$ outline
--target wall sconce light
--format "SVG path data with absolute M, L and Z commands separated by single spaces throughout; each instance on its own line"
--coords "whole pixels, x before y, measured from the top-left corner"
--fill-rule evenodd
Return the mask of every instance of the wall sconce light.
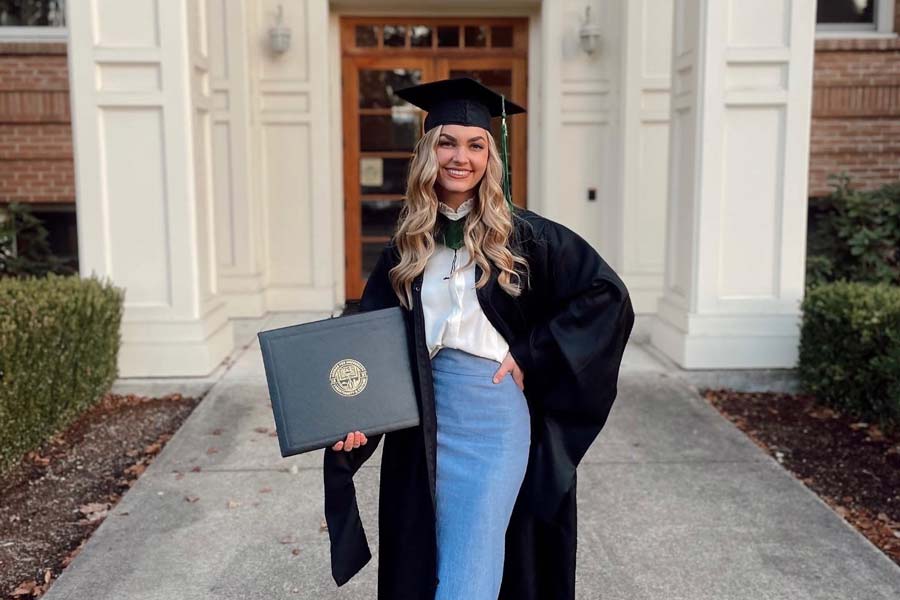
M 592 21 L 590 14 L 590 6 L 585 6 L 585 15 L 584 20 L 579 30 L 579 34 L 582 48 L 588 55 L 592 55 L 598 49 L 602 31 L 601 25 Z
M 291 40 L 291 29 L 283 24 L 283 6 L 279 3 L 276 24 L 269 29 L 269 45 L 273 53 L 278 54 L 282 54 L 289 49 Z

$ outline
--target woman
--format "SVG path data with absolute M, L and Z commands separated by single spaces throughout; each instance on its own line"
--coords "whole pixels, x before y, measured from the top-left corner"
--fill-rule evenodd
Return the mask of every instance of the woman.
M 508 172 L 490 132 L 490 117 L 504 116 L 525 110 L 469 78 L 438 81 L 398 91 L 397 95 L 426 110 L 425 133 L 416 146 L 409 173 L 406 199 L 396 234 L 382 252 L 362 295 L 360 310 L 404 307 L 421 417 L 419 426 L 367 438 L 363 432 L 352 432 L 325 452 L 325 502 L 335 582 L 342 586 L 371 558 L 358 510 L 352 478 L 385 436 L 380 482 L 378 598 L 443 600 L 574 599 L 575 541 L 575 468 L 607 419 L 615 395 L 619 365 L 635 318 L 626 286 L 587 242 L 564 226 L 512 205 L 508 196 Z

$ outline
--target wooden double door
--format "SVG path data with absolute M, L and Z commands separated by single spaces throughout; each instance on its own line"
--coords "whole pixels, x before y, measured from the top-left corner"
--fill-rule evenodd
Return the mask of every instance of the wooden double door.
M 447 78 L 468 76 L 498 91 L 514 102 L 527 107 L 526 56 L 527 29 L 525 20 L 410 19 L 347 18 L 342 21 L 342 95 L 343 99 L 346 289 L 347 300 L 357 300 L 381 250 L 395 229 L 403 203 L 409 162 L 415 143 L 422 134 L 425 113 L 396 96 L 394 90 Z M 526 116 L 506 119 L 509 133 L 510 171 L 514 203 L 527 206 L 526 171 Z M 492 132 L 499 145 L 501 138 L 500 119 L 493 119 Z

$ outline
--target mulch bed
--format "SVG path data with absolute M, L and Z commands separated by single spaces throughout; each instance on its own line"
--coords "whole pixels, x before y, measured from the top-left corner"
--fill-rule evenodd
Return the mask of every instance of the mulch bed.
M 20 464 L 0 479 L 0 594 L 7 598 L 23 599 L 41 596 L 80 550 L 83 544 L 150 463 L 199 402 L 199 398 L 183 397 L 179 394 L 156 398 L 108 394 L 66 429 L 23 458 Z
M 700 391 L 714 407 L 799 479 L 896 563 L 900 566 L 900 431 L 886 435 L 877 425 L 859 420 L 817 403 L 814 396 L 773 393 L 741 393 L 730 390 L 707 390 Z

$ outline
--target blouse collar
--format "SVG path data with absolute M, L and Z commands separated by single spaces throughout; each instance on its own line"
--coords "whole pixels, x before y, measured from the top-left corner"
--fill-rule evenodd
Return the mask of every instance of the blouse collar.
M 438 201 L 438 210 L 450 220 L 457 220 L 463 217 L 471 211 L 474 205 L 474 195 L 461 204 L 455 211 L 448 205 L 442 201 Z

